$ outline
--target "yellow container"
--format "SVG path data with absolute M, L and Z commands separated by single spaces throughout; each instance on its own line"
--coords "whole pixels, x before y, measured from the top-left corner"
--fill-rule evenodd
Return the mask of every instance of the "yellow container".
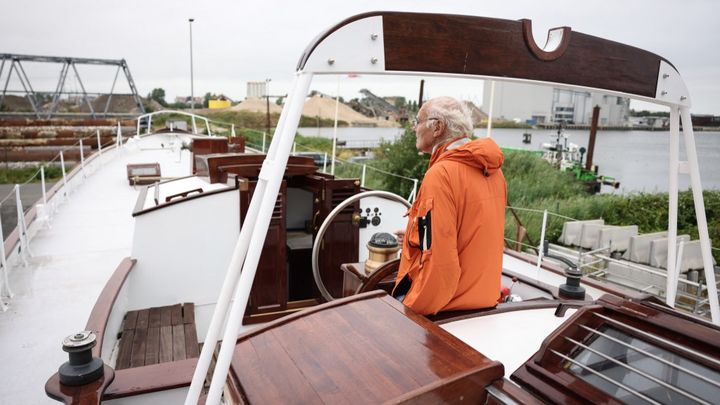
M 231 106 L 231 101 L 226 99 L 219 99 L 217 100 L 209 100 L 208 105 L 210 109 L 215 109 L 226 108 Z

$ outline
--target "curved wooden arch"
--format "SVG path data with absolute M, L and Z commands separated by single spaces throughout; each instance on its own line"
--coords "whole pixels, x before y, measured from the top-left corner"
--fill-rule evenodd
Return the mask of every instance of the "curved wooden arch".
M 649 99 L 665 104 L 690 105 L 687 90 L 677 70 L 667 60 L 653 53 L 631 46 L 574 31 L 567 27 L 550 30 L 549 37 L 558 46 L 551 50 L 541 49 L 533 40 L 530 20 L 519 21 L 458 15 L 389 12 L 374 12 L 352 16 L 321 34 L 306 48 L 297 65 L 297 70 L 313 73 L 416 73 L 476 76 L 501 80 L 522 80 L 601 90 Z

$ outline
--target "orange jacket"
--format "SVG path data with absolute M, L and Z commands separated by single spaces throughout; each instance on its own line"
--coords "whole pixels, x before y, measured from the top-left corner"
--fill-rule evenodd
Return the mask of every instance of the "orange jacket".
M 434 314 L 440 311 L 484 308 L 495 306 L 500 295 L 506 198 L 506 184 L 501 169 L 504 157 L 498 145 L 489 137 L 468 142 L 465 138 L 460 140 L 455 139 L 438 146 L 434 152 L 415 202 L 408 212 L 408 223 L 403 244 L 403 249 L 396 286 L 407 273 L 413 284 L 402 302 L 420 314 Z M 425 228 L 422 241 L 418 228 Z M 430 226 L 426 225 L 429 212 Z

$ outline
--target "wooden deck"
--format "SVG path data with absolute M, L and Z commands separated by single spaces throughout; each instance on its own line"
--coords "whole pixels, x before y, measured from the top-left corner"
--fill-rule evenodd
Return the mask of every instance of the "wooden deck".
M 130 311 L 126 315 L 123 325 L 122 335 L 115 369 L 117 370 L 174 361 L 182 360 L 199 356 L 199 348 L 194 319 L 194 303 L 186 303 L 169 306 Z

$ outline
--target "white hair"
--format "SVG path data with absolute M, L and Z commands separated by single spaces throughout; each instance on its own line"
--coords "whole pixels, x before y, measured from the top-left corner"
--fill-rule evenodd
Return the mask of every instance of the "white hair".
M 454 137 L 464 135 L 472 135 L 473 129 L 473 124 L 470 112 L 465 104 L 451 97 L 438 97 L 430 100 L 426 103 L 427 107 L 427 114 L 428 120 L 426 124 L 429 129 L 435 125 L 432 121 L 442 121 L 445 125 L 448 137 Z

